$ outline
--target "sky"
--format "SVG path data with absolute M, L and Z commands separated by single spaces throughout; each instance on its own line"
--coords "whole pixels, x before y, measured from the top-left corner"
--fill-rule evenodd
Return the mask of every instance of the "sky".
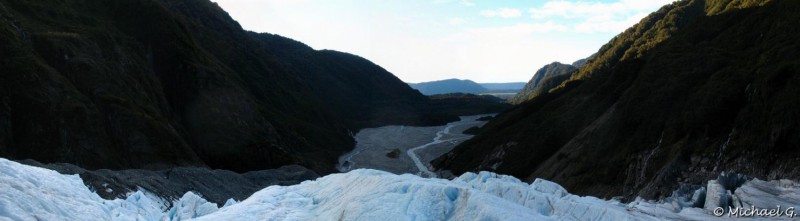
M 454 78 L 467 79 L 482 83 L 497 82 L 527 82 L 539 68 L 554 61 L 569 63 L 590 56 L 613 37 L 672 0 L 488 0 L 242 0 L 211 0 L 216 2 L 247 30 L 277 34 L 300 41 L 318 50 L 327 49 L 351 53 L 368 59 L 384 68 L 406 82 L 413 83 Z

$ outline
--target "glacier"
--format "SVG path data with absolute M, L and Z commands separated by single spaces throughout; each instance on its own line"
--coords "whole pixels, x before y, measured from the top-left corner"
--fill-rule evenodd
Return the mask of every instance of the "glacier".
M 51 170 L 24 165 L 0 158 L 0 220 L 256 220 L 516 220 L 728 220 L 727 216 L 717 217 L 704 208 L 684 208 L 677 201 L 663 202 L 639 200 L 626 204 L 617 201 L 570 194 L 558 184 L 540 178 L 529 184 L 512 177 L 488 172 L 466 173 L 452 180 L 421 177 L 409 174 L 399 175 L 377 170 L 361 169 L 330 175 L 291 186 L 270 186 L 241 201 L 229 200 L 221 208 L 192 192 L 188 192 L 178 200 L 170 202 L 141 189 L 128 195 L 126 199 L 104 200 L 86 186 L 78 175 L 63 175 Z M 800 186 L 790 180 L 768 181 L 753 180 L 747 182 L 735 191 L 736 205 L 776 206 L 772 204 L 791 206 L 800 204 Z M 787 216 L 769 220 L 792 219 Z

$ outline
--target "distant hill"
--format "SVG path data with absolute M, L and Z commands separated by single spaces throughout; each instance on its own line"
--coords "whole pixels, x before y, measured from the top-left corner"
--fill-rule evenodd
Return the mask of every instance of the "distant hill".
M 510 82 L 508 83 L 479 83 L 480 85 L 489 90 L 490 93 L 516 93 L 520 91 L 526 84 L 526 82 Z
M 452 93 L 468 93 L 472 94 L 491 93 L 517 93 L 527 84 L 523 82 L 493 83 L 477 83 L 471 80 L 449 79 L 444 80 L 418 83 L 408 83 L 412 88 L 416 89 L 425 95 L 447 94 Z
M 470 80 L 450 79 L 434 81 L 429 82 L 415 83 L 408 83 L 412 88 L 416 89 L 425 95 L 445 94 L 452 93 L 466 93 L 477 94 L 489 92 L 488 89 L 475 82 Z

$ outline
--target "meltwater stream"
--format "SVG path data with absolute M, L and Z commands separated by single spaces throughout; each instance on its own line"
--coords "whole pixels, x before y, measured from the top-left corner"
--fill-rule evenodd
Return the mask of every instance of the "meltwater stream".
M 449 124 L 442 130 L 437 132 L 432 142 L 419 146 L 412 148 L 407 151 L 407 155 L 414 161 L 415 165 L 419 171 L 418 175 L 425 177 L 436 177 L 435 173 L 431 171 L 429 167 L 421 161 L 419 157 L 416 153 L 417 150 L 421 150 L 428 147 L 445 142 L 452 141 L 452 144 L 456 144 L 455 141 L 461 142 L 472 136 L 462 136 L 454 138 L 442 140 L 442 137 L 447 134 L 451 134 L 450 132 L 451 128 L 459 124 Z
M 436 173 L 432 171 L 429 162 L 439 156 L 446 153 L 458 144 L 473 136 L 461 133 L 466 129 L 477 126 L 481 126 L 487 122 L 476 120 L 486 116 L 492 116 L 492 114 L 483 114 L 485 115 L 462 116 L 460 121 L 450 123 L 444 126 L 426 127 L 401 126 L 397 125 L 363 129 L 355 135 L 356 143 L 354 150 L 340 157 L 338 169 L 343 172 L 361 168 L 366 168 L 382 170 L 398 174 L 409 173 L 425 177 L 436 177 Z

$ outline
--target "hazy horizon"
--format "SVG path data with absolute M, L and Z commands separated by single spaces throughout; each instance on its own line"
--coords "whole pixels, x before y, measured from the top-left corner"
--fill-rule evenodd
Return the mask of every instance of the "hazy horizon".
M 454 78 L 471 80 L 480 83 L 527 82 L 539 68 L 554 61 L 568 64 L 591 55 L 612 38 L 637 22 L 650 13 L 673 0 L 604 0 L 570 1 L 553 0 L 541 1 L 513 1 L 501 2 L 481 0 L 424 0 L 408 1 L 390 0 L 381 2 L 314 0 L 285 1 L 281 0 L 214 0 L 247 30 L 276 34 L 300 41 L 317 50 L 328 49 L 351 53 L 373 61 L 405 82 L 414 83 L 434 81 Z

